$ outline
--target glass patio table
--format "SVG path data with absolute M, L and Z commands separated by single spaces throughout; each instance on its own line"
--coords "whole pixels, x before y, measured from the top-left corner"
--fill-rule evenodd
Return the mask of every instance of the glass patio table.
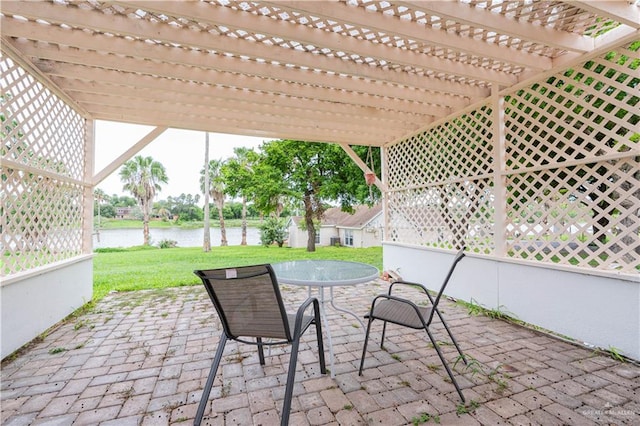
M 335 306 L 333 292 L 334 287 L 343 286 L 351 286 L 371 281 L 379 277 L 379 270 L 373 266 L 357 262 L 330 260 L 295 260 L 272 264 L 275 273 L 279 283 L 308 287 L 309 296 L 311 296 L 313 287 L 318 290 L 321 315 L 327 335 L 331 370 L 331 377 L 335 377 L 333 349 L 330 329 L 328 324 L 325 307 L 328 301 L 334 310 L 346 313 L 354 317 L 360 324 L 364 333 L 365 327 L 363 321 L 353 312 L 343 307 Z M 325 288 L 329 288 L 329 299 L 325 298 Z

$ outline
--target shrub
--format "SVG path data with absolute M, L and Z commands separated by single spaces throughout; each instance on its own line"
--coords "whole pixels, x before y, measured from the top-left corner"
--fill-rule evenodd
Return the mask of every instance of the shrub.
M 158 243 L 158 247 L 161 249 L 169 248 L 173 248 L 177 247 L 177 241 L 168 239 L 163 239 Z
M 286 235 L 286 223 L 284 219 L 277 218 L 273 217 L 268 217 L 260 227 L 260 236 L 261 242 L 263 246 L 270 246 L 273 242 L 277 243 L 279 247 L 283 246 Z

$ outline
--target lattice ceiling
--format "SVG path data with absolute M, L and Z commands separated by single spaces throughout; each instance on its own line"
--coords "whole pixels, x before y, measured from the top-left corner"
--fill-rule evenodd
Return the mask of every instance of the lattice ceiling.
M 364 0 L 235 2 L 231 1 L 64 1 L 27 2 L 3 0 L 0 6 L 2 49 L 20 57 L 25 66 L 42 74 L 65 100 L 75 104 L 83 115 L 96 119 L 266 137 L 376 145 L 392 142 L 491 95 L 492 88 L 504 89 L 590 57 L 612 43 L 639 38 L 640 12 L 638 1 L 453 1 L 386 1 Z

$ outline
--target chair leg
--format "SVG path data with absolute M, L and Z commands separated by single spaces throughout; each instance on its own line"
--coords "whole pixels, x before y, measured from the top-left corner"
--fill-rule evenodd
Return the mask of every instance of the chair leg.
M 284 398 L 281 422 L 281 426 L 288 426 L 291 407 L 291 403 L 295 378 L 296 367 L 299 345 L 300 335 L 294 337 L 294 341 L 292 343 L 290 359 Z
M 319 310 L 314 308 L 314 321 L 316 330 L 316 334 L 318 347 L 319 358 L 320 368 L 321 374 L 326 374 L 326 367 L 324 350 L 321 321 Z
M 265 365 L 264 348 L 263 350 L 262 338 L 258 337 L 256 338 L 258 349 L 258 353 L 260 365 Z
M 448 326 L 444 318 L 440 313 L 438 309 L 436 307 L 436 313 L 440 319 L 452 342 L 457 350 L 465 365 L 468 365 L 467 359 L 461 350 L 458 344 Z
M 387 322 L 388 321 L 383 321 L 383 327 L 381 339 L 380 346 L 381 349 L 384 349 L 384 341 L 386 332 Z
M 451 370 L 446 362 L 438 344 L 429 330 L 428 326 L 425 329 L 444 367 L 459 395 L 463 403 L 465 402 L 464 396 Z
M 215 377 L 218 368 L 223 354 L 227 339 L 227 335 L 223 332 L 220 338 L 220 340 L 212 365 L 203 391 L 194 422 L 194 426 L 199 426 L 201 423 Z
M 367 348 L 370 330 L 373 319 L 371 316 L 369 316 L 365 337 L 360 365 L 359 370 L 359 376 L 363 375 L 362 374 L 364 363 Z

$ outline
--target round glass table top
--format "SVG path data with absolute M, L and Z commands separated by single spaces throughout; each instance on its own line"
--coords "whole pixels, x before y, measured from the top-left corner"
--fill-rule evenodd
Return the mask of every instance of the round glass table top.
M 274 271 L 279 282 L 286 284 L 312 286 L 330 286 L 353 285 L 371 281 L 379 277 L 379 272 L 376 267 L 366 264 L 355 262 L 332 260 L 296 260 L 272 264 Z

